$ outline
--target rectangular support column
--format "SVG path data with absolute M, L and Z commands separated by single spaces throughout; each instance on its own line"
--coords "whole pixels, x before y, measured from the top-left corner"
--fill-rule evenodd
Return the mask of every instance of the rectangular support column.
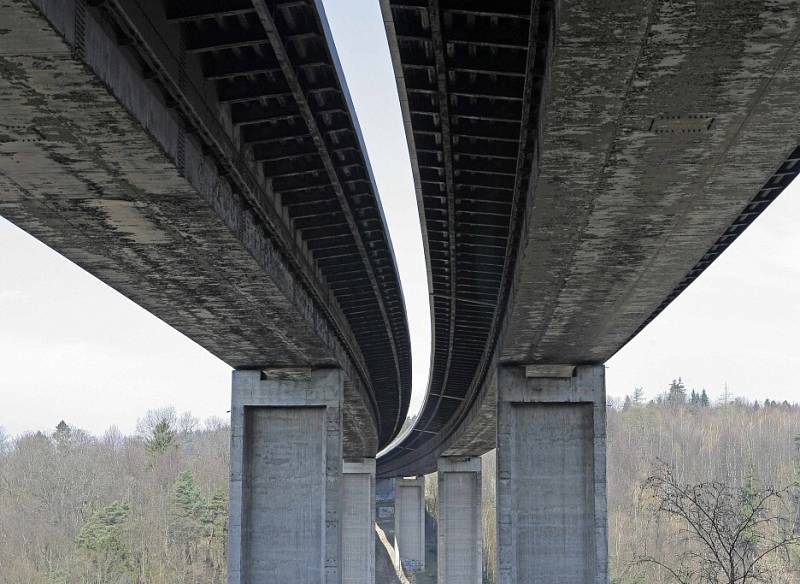
M 481 477 L 481 461 L 479 457 L 463 459 L 442 457 L 438 461 L 437 475 L 438 479 L 438 533 L 437 558 L 438 582 L 450 584 L 482 584 Z
M 357 461 L 345 461 L 343 465 L 342 512 L 342 584 L 375 584 L 375 528 L 374 524 L 375 506 L 375 476 L 376 462 L 374 458 L 367 458 Z
M 498 584 L 607 584 L 606 426 L 604 367 L 600 366 L 578 366 L 571 377 L 536 377 L 547 369 L 531 369 L 529 377 L 524 367 L 500 366 L 497 373 L 497 486 Z
M 425 522 L 424 477 L 397 479 L 395 483 L 395 562 L 396 566 L 402 566 L 406 571 L 413 572 L 424 570 L 425 564 Z
M 341 531 L 340 520 L 342 457 L 342 413 L 343 375 L 338 369 L 235 371 L 233 377 L 231 420 L 231 460 L 228 584 L 254 584 L 258 582 L 293 582 L 305 584 L 340 584 Z

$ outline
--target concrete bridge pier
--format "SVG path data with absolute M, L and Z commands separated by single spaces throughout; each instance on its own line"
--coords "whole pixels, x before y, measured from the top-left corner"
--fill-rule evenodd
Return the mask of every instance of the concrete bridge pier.
M 464 458 L 441 457 L 438 461 L 437 469 L 438 485 L 438 513 L 437 578 L 439 583 L 456 584 L 482 584 L 481 499 L 481 461 L 480 457 Z
M 343 375 L 339 369 L 280 369 L 263 371 L 240 370 L 233 373 L 231 420 L 231 457 L 228 584 L 252 584 L 258 582 L 301 582 L 305 584 L 341 584 L 341 535 L 342 417 Z
M 374 458 L 366 458 L 358 460 L 345 460 L 343 465 L 342 486 L 342 584 L 375 584 L 375 478 L 376 462 Z
M 500 366 L 497 373 L 497 547 L 498 584 L 607 584 L 606 428 L 604 367 L 598 366 Z
M 395 534 L 394 561 L 396 566 L 401 566 L 406 570 L 412 572 L 424 570 L 425 564 L 425 485 L 423 475 L 415 478 L 409 478 L 395 479 Z

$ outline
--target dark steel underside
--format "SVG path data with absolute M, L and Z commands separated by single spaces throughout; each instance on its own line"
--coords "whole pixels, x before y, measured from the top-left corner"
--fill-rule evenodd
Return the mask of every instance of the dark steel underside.
M 362 353 L 380 416 L 379 441 L 383 444 L 397 433 L 407 410 L 410 394 L 410 345 L 403 298 L 391 243 L 363 141 L 321 5 L 319 1 L 231 0 L 224 2 L 209 0 L 164 0 L 166 18 L 180 28 L 188 58 L 200 59 L 205 77 L 215 81 L 220 107 L 229 107 L 230 120 L 239 135 L 242 149 L 259 165 L 292 229 L 306 248 L 345 317 Z
M 429 392 L 415 427 L 397 447 L 381 458 L 381 465 L 407 455 L 441 433 L 468 405 L 478 380 L 483 375 L 498 335 L 520 235 L 520 218 L 536 152 L 537 134 L 554 17 L 551 1 L 500 0 L 490 4 L 457 0 L 394 0 L 383 3 L 384 14 L 393 22 L 388 31 L 396 72 L 402 78 L 405 115 L 413 132 L 408 138 L 411 148 L 427 258 L 433 322 L 433 353 Z

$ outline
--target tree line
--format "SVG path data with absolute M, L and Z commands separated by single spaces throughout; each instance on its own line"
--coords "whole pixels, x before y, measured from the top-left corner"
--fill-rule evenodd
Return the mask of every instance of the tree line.
M 610 567 L 613 584 L 700 584 L 764 582 L 774 584 L 800 582 L 800 489 L 800 406 L 786 401 L 751 401 L 732 397 L 726 389 L 719 400 L 711 403 L 705 390 L 689 390 L 679 377 L 659 396 L 646 402 L 637 391 L 621 400 L 611 400 L 608 411 L 608 494 Z
M 620 399 L 609 399 L 607 413 L 607 454 L 609 549 L 609 568 L 611 584 L 743 584 L 752 583 L 793 584 L 800 582 L 800 488 L 800 405 L 767 399 L 761 403 L 733 397 L 726 390 L 718 401 L 711 401 L 706 390 L 690 390 L 679 377 L 663 393 L 647 400 L 641 387 Z M 483 456 L 482 512 L 485 584 L 495 584 L 496 525 L 495 452 Z
M 0 433 L 0 584 L 199 584 L 224 582 L 228 503 L 229 426 L 215 418 L 200 424 L 193 416 L 168 409 L 152 410 L 138 422 L 136 434 L 126 437 L 113 427 L 98 438 L 62 422 L 52 430 L 10 438 Z M 610 569 L 612 584 L 798 583 L 800 521 L 800 406 L 771 400 L 751 402 L 726 396 L 712 403 L 705 390 L 691 390 L 678 378 L 660 395 L 648 400 L 640 388 L 621 399 L 608 401 L 608 505 Z M 494 454 L 484 456 L 484 541 L 487 583 L 494 583 Z M 436 479 L 431 475 L 426 482 L 429 511 L 436 513 Z M 716 509 L 713 521 L 704 516 L 708 509 Z
M 800 405 L 784 400 L 780 402 L 766 398 L 761 403 L 757 400 L 751 401 L 738 397 L 733 397 L 726 387 L 721 397 L 713 404 L 705 388 L 698 391 L 694 389 L 688 390 L 684 381 L 680 377 L 671 382 L 669 387 L 665 392 L 658 394 L 655 398 L 648 400 L 644 397 L 644 390 L 638 387 L 630 394 L 621 399 L 609 398 L 608 403 L 609 408 L 613 410 L 627 410 L 635 406 L 650 405 L 666 405 L 699 407 L 724 406 L 732 403 L 741 406 L 750 407 L 757 410 L 762 407 L 769 408 L 798 409 Z
M 179 417 L 172 408 L 151 411 L 139 422 L 136 436 L 124 436 L 113 427 L 101 437 L 94 437 L 61 421 L 52 433 L 39 432 L 12 439 L 0 439 L 0 584 L 211 584 L 225 582 L 229 431 L 227 424 L 213 418 L 201 426 L 189 413 Z

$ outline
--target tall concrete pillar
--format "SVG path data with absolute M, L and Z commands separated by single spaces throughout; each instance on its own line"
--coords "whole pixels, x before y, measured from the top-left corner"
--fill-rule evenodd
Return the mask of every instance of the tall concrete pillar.
M 414 478 L 404 478 L 395 480 L 395 565 L 403 567 L 406 571 L 413 572 L 425 570 L 425 523 L 424 476 Z
M 481 459 L 477 457 L 464 459 L 443 457 L 438 460 L 437 476 L 438 480 L 438 533 L 437 558 L 438 582 L 450 584 L 482 584 L 481 499 Z
M 343 465 L 342 510 L 342 584 L 375 584 L 375 476 L 376 462 L 374 458 L 367 458 L 356 461 L 345 460 Z
M 234 371 L 233 378 L 231 421 L 231 457 L 228 584 L 243 584 L 294 582 L 308 584 L 341 584 L 340 564 L 341 548 L 340 515 L 342 463 L 342 411 L 343 375 L 338 369 L 284 370 Z
M 606 421 L 604 366 L 536 366 L 524 367 L 500 366 L 497 372 L 497 510 L 498 584 L 607 584 Z

